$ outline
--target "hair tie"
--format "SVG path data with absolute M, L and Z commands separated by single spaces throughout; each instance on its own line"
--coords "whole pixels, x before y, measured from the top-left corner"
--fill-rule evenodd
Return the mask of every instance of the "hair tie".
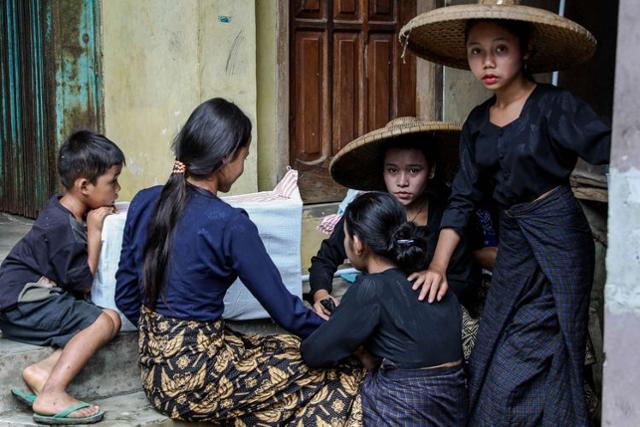
M 184 174 L 186 170 L 186 165 L 182 162 L 176 159 L 174 162 L 172 173 L 173 174 Z
M 400 245 L 410 245 L 414 244 L 415 240 L 413 239 L 400 239 L 396 240 L 396 243 Z

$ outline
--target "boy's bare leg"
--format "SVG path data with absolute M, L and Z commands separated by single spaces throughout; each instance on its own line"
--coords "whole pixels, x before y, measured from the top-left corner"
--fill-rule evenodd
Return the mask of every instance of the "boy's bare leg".
M 42 390 L 50 375 L 54 367 L 57 363 L 62 353 L 62 349 L 57 349 L 46 358 L 25 368 L 22 373 L 24 381 L 35 394 L 39 394 Z
M 69 341 L 62 351 L 60 356 L 44 386 L 34 402 L 33 407 L 35 412 L 46 415 L 58 413 L 69 406 L 79 401 L 66 393 L 66 388 L 94 354 L 104 345 L 115 337 L 119 331 L 120 325 L 119 315 L 110 310 L 104 310 L 92 325 L 80 332 Z M 99 411 L 99 407 L 95 405 L 81 409 L 70 414 L 69 417 L 84 417 L 93 415 Z

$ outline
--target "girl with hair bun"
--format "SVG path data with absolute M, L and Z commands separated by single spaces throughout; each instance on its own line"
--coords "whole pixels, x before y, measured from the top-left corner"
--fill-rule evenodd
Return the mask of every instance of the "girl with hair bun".
M 370 370 L 360 388 L 364 425 L 437 425 L 456 426 L 465 425 L 465 376 L 462 363 L 461 322 L 461 311 L 455 294 L 448 292 L 439 303 L 428 304 L 417 299 L 407 276 L 425 268 L 427 247 L 424 230 L 407 220 L 405 209 L 393 195 L 380 192 L 370 192 L 358 196 L 347 208 L 344 215 L 344 245 L 346 253 L 352 265 L 365 273 L 349 288 L 329 320 L 302 343 L 302 355 L 306 363 L 313 367 L 334 367 L 355 352 Z

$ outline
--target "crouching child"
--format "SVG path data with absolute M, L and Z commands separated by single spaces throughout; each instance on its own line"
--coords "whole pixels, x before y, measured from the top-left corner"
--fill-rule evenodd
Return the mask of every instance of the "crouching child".
M 98 406 L 78 400 L 66 393 L 66 388 L 97 351 L 119 333 L 121 319 L 115 311 L 100 308 L 88 300 L 100 253 L 102 228 L 105 217 L 114 211 L 114 205 L 119 189 L 118 178 L 125 160 L 123 153 L 114 143 L 105 137 L 89 131 L 80 131 L 71 135 L 60 149 L 57 162 L 59 176 L 64 190 L 63 194 L 54 195 L 40 213 L 32 228 L 13 248 L 0 267 L 0 327 L 4 338 L 31 344 L 57 348 L 49 357 L 23 369 L 23 379 L 31 391 L 13 389 L 12 394 L 20 401 L 32 407 L 35 421 L 46 424 L 64 424 L 93 423 L 101 420 L 105 414 Z

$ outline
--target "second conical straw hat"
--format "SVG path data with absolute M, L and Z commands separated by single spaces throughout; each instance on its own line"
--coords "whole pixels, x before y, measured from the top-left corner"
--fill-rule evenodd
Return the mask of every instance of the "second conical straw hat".
M 400 36 L 401 42 L 417 55 L 427 60 L 455 68 L 468 69 L 465 41 L 465 25 L 470 20 L 508 20 L 526 22 L 531 26 L 530 41 L 533 47 L 533 52 L 527 63 L 530 71 L 536 73 L 565 69 L 583 62 L 592 57 L 596 48 L 596 40 L 590 32 L 575 22 L 547 10 L 520 5 L 516 0 L 481 0 L 476 4 L 442 7 L 419 15 L 411 20 L 401 29 Z
M 349 143 L 336 154 L 329 167 L 332 178 L 338 183 L 346 187 L 361 190 L 372 191 L 386 191 L 383 176 L 383 165 L 386 150 L 408 139 L 412 140 L 416 148 L 421 147 L 432 154 L 432 158 L 426 159 L 436 167 L 436 179 L 445 182 L 452 179 L 457 167 L 458 142 L 461 129 L 459 124 L 435 121 L 422 121 L 414 117 L 399 117 L 388 122 L 386 126 L 369 132 L 357 138 Z

